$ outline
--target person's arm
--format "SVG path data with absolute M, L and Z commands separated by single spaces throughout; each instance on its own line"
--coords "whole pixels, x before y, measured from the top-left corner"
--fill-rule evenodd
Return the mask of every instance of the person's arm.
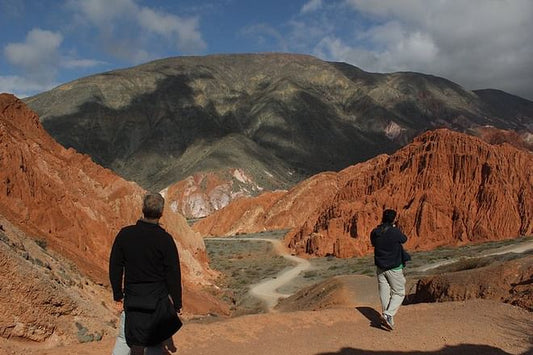
M 124 298 L 123 291 L 123 286 L 124 264 L 124 256 L 123 251 L 120 245 L 120 232 L 115 239 L 112 248 L 109 261 L 109 276 L 112 289 L 113 293 L 113 297 L 114 301 L 120 301 Z
M 375 247 L 375 240 L 376 236 L 375 233 L 375 229 L 373 230 L 372 231 L 370 235 L 370 238 L 372 246 Z
M 169 244 L 165 250 L 164 259 L 165 273 L 165 277 L 166 283 L 168 290 L 173 302 L 175 310 L 178 311 L 182 308 L 182 296 L 181 273 L 178 250 L 174 241 L 169 234 L 168 243 Z
M 398 242 L 402 244 L 406 242 L 407 240 L 407 238 L 399 228 L 395 227 L 395 235 Z

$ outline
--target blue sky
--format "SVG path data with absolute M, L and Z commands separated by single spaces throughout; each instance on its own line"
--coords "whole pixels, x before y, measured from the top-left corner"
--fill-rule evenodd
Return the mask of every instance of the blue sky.
M 137 65 L 154 59 L 184 55 L 205 55 L 221 53 L 278 52 L 305 53 L 326 60 L 347 62 L 368 71 L 377 72 L 414 71 L 443 76 L 469 89 L 496 88 L 533 100 L 533 0 L 273 0 L 265 1 L 243 0 L 191 0 L 181 1 L 159 0 L 0 0 L 0 92 L 11 92 L 22 98 L 87 75 Z

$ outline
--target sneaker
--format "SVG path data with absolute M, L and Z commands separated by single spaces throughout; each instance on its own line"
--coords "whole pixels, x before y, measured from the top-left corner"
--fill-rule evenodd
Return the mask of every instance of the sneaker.
M 394 324 L 393 317 L 390 315 L 383 313 L 381 318 L 382 322 L 382 323 L 387 329 L 392 330 L 394 329 Z

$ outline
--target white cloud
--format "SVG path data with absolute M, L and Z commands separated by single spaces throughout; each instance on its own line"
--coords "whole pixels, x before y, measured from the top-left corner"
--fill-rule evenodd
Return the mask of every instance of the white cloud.
M 0 76 L 0 93 L 10 93 L 20 98 L 23 98 L 34 94 L 37 92 L 45 91 L 57 86 L 57 83 L 48 83 L 44 84 L 38 83 L 30 79 L 19 76 Z
M 340 28 L 327 34 L 314 45 L 314 53 L 325 59 L 346 61 L 367 70 L 384 72 L 404 70 L 430 73 L 446 77 L 470 89 L 485 88 L 498 88 L 533 99 L 533 42 L 530 37 L 533 32 L 533 2 L 529 0 L 472 0 L 468 1 L 452 0 L 433 1 L 417 0 L 382 0 L 378 1 L 362 0 L 345 0 L 344 4 L 337 7 L 338 18 L 330 17 L 331 23 L 339 23 L 343 13 L 351 14 L 355 25 L 351 37 L 342 33 Z M 313 27 L 312 20 L 307 25 Z
M 323 5 L 322 0 L 310 0 L 305 4 L 303 5 L 300 11 L 302 13 L 306 13 L 315 11 L 320 9 Z
M 71 0 L 68 6 L 79 16 L 77 21 L 96 27 L 103 40 L 102 47 L 113 55 L 137 63 L 144 58 L 152 57 L 154 55 L 148 55 L 155 43 L 160 43 L 161 36 L 175 49 L 188 54 L 202 52 L 207 46 L 199 29 L 199 16 L 183 17 L 159 11 L 149 7 L 138 5 L 134 0 Z M 119 51 L 115 47 L 120 47 Z
M 45 30 L 38 28 L 34 28 L 28 33 L 24 42 L 7 44 L 4 48 L 4 54 L 8 63 L 18 70 L 22 74 L 16 75 L 0 76 L 0 90 L 13 93 L 19 97 L 24 97 L 57 86 L 56 77 L 60 68 L 75 69 L 91 67 L 104 64 L 102 61 L 90 59 L 81 59 L 71 55 L 63 55 L 61 47 L 63 41 L 63 37 L 62 33 Z
M 56 32 L 48 31 L 37 28 L 30 31 L 27 35 L 25 42 L 21 43 L 10 43 L 5 46 L 4 53 L 8 62 L 15 66 L 20 68 L 26 73 L 32 77 L 35 82 L 40 83 L 46 83 L 52 81 L 57 72 L 57 63 L 60 57 L 59 50 L 63 37 L 60 33 Z
M 101 29 L 105 29 L 106 31 L 110 31 L 116 18 L 133 18 L 139 10 L 137 5 L 131 0 L 71 0 L 68 5 L 80 15 L 81 15 L 84 20 L 96 25 Z
M 199 31 L 199 17 L 184 18 L 174 15 L 157 12 L 144 6 L 137 14 L 140 26 L 145 29 L 157 34 L 170 38 L 177 36 L 176 46 L 181 50 L 188 53 L 201 51 L 205 49 L 206 45 Z

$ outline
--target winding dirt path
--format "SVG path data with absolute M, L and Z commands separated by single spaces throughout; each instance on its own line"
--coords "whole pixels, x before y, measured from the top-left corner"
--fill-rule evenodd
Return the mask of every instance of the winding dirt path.
M 268 311 L 271 312 L 275 312 L 274 308 L 277 304 L 280 298 L 285 298 L 292 295 L 278 292 L 278 289 L 294 280 L 302 271 L 305 271 L 311 268 L 311 264 L 306 260 L 296 256 L 290 255 L 289 251 L 284 247 L 280 240 L 267 238 L 208 238 L 211 240 L 238 241 L 246 240 L 249 241 L 256 241 L 271 242 L 278 255 L 282 256 L 287 260 L 296 264 L 294 267 L 282 271 L 272 279 L 266 279 L 257 284 L 251 286 L 250 293 L 251 294 L 264 302 Z

